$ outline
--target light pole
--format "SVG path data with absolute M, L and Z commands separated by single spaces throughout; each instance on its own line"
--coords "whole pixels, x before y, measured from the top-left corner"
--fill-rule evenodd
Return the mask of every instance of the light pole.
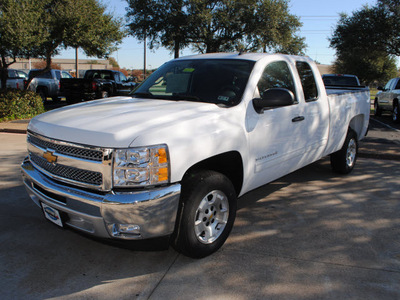
M 143 76 L 143 80 L 145 80 L 146 76 L 146 35 L 145 33 L 144 40 L 144 63 Z

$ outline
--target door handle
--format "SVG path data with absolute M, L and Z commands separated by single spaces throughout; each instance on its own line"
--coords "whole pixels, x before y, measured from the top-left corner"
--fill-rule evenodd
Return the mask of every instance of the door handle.
M 299 116 L 294 118 L 293 117 L 292 122 L 299 122 L 304 120 L 306 118 L 303 116 Z

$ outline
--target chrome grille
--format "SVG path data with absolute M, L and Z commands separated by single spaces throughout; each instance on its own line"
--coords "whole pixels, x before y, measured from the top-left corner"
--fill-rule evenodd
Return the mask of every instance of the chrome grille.
M 30 157 L 31 161 L 46 171 L 54 175 L 80 182 L 93 185 L 101 185 L 103 180 L 102 179 L 102 174 L 98 172 L 89 171 L 63 165 L 50 163 L 45 159 L 31 152 Z
M 102 191 L 110 191 L 112 188 L 112 167 L 113 149 L 107 148 L 94 147 L 68 142 L 51 139 L 29 131 L 27 138 L 28 140 L 28 149 L 30 160 L 41 172 L 54 179 L 60 181 L 77 186 Z M 52 159 L 49 160 L 49 154 Z
M 76 147 L 70 145 L 66 145 L 61 143 L 56 143 L 49 140 L 44 140 L 30 134 L 27 135 L 28 142 L 36 146 L 40 147 L 44 149 L 51 149 L 56 151 L 61 154 L 70 156 L 78 158 L 101 162 L 103 158 L 103 151 L 98 150 Z

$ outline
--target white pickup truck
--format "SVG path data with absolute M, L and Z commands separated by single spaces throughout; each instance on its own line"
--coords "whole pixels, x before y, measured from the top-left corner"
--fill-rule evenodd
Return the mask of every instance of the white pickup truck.
M 399 101 L 400 97 L 400 77 L 397 78 L 394 78 L 388 81 L 384 88 L 380 86 L 378 88 L 379 92 L 376 94 L 376 98 L 374 100 L 374 114 L 379 117 L 383 111 L 387 111 L 391 112 L 392 118 L 393 123 L 400 123 L 400 105 Z
M 175 249 L 190 257 L 204 257 L 214 252 L 223 245 L 235 223 L 237 197 L 330 154 L 333 170 L 342 173 L 349 173 L 356 163 L 358 142 L 365 136 L 369 121 L 370 103 L 369 90 L 351 91 L 335 90 L 328 96 L 315 63 L 309 58 L 276 54 L 208 54 L 172 60 L 159 68 L 129 97 L 117 97 L 92 101 L 61 108 L 35 117 L 29 124 L 27 138 L 29 155 L 22 164 L 23 179 L 29 195 L 43 211 L 46 218 L 60 226 L 70 227 L 98 237 L 118 239 L 145 239 L 168 236 Z

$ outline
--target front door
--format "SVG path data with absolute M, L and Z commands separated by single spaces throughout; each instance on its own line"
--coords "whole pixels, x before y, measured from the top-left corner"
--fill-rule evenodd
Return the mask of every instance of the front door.
M 304 119 L 304 103 L 299 101 L 295 87 L 293 72 L 288 63 L 282 60 L 269 63 L 265 68 L 258 82 L 255 93 L 255 97 L 262 96 L 263 92 L 271 88 L 284 88 L 292 91 L 295 96 L 296 100 L 295 104 L 288 106 L 268 109 L 261 113 L 255 113 L 248 107 L 247 122 L 247 129 L 249 136 L 249 168 L 248 173 L 250 178 L 249 183 L 249 190 L 274 180 L 297 169 L 307 146 L 307 142 L 304 138 L 307 134 L 307 124 Z

